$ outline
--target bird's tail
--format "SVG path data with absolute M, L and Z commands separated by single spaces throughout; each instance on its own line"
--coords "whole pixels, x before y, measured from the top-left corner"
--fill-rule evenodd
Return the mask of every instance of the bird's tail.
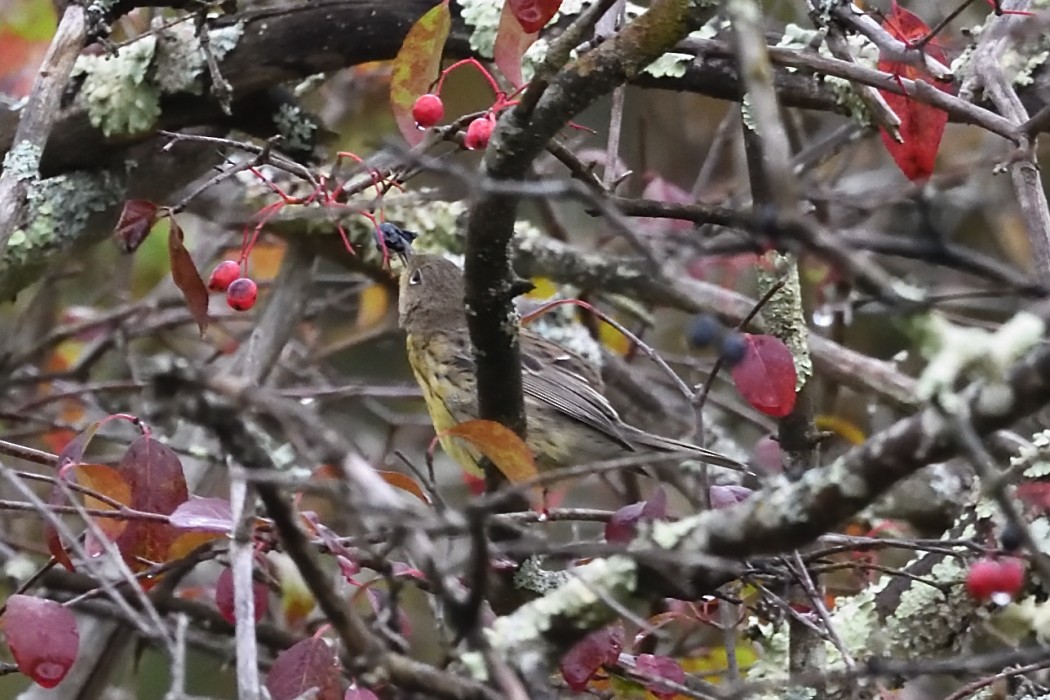
M 649 449 L 662 452 L 681 452 L 684 458 L 692 459 L 723 467 L 740 471 L 749 471 L 747 465 L 717 452 L 682 441 L 649 433 L 638 429 L 631 428 L 626 436 L 628 440 L 641 449 Z

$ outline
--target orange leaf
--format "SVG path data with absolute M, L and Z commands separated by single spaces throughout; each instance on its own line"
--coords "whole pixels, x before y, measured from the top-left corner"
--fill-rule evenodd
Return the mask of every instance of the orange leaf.
M 101 464 L 81 464 L 73 469 L 78 484 L 126 506 L 131 503 L 131 487 L 121 474 L 114 468 Z M 101 531 L 111 540 L 116 540 L 126 528 L 128 521 L 116 518 L 96 517 L 92 518 Z M 85 508 L 97 510 L 117 510 L 114 506 L 93 496 L 85 495 L 84 500 Z
M 464 439 L 491 461 L 513 485 L 535 478 L 538 473 L 533 455 L 524 441 L 515 433 L 501 424 L 493 421 L 479 419 L 464 422 L 449 428 L 444 434 Z
M 228 536 L 216 532 L 198 531 L 189 531 L 180 533 L 171 543 L 165 557 L 165 561 L 176 561 L 184 558 L 199 547 L 210 542 L 220 539 L 228 539 Z
M 428 11 L 411 27 L 393 63 L 390 94 L 391 106 L 400 131 L 409 144 L 416 145 L 423 139 L 423 133 L 418 129 L 411 111 L 414 101 L 421 95 L 427 93 L 438 75 L 443 49 L 451 27 L 451 17 L 447 0 Z
M 394 487 L 410 493 L 426 504 L 430 504 L 431 500 L 416 481 L 407 475 L 400 472 L 385 470 L 376 470 L 383 480 Z

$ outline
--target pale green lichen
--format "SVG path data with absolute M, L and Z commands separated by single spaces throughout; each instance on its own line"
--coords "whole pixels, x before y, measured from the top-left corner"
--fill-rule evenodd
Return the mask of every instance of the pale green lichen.
M 83 238 L 91 217 L 104 212 L 124 200 L 124 178 L 112 171 L 97 172 L 76 172 L 39 181 L 29 188 L 27 224 L 13 232 L 0 265 L 0 299 L 8 299 L 34 280 L 51 255 L 68 249 Z
M 242 20 L 237 23 L 214 29 L 209 31 L 209 45 L 212 53 L 216 60 L 221 60 L 237 46 L 243 34 L 244 28 L 244 24 Z
M 740 106 L 742 123 L 745 128 L 752 132 L 756 131 L 757 125 L 754 119 L 754 115 L 752 110 L 750 93 L 745 93 L 741 100 Z
M 918 380 L 917 394 L 924 400 L 939 395 L 945 399 L 957 380 L 964 375 L 974 375 L 991 380 L 1000 380 L 1008 367 L 1042 338 L 1046 324 L 1036 315 L 1026 312 L 1020 312 L 993 333 L 974 327 L 965 327 L 952 323 L 939 313 L 932 313 L 913 321 L 912 329 L 919 341 L 922 352 L 930 361 Z
M 757 279 L 760 294 L 764 295 L 777 284 L 784 283 L 769 299 L 762 312 L 771 334 L 783 341 L 791 352 L 796 370 L 796 391 L 801 390 L 813 372 L 812 360 L 809 351 L 808 326 L 802 304 L 802 298 L 797 261 L 794 255 L 770 252 L 772 269 L 768 270 L 762 266 L 758 266 Z
M 205 69 L 205 58 L 191 23 L 182 23 L 159 33 L 156 48 L 157 62 L 156 83 L 162 92 L 171 93 L 185 92 L 193 94 L 202 94 L 203 84 L 200 78 Z
M 40 147 L 26 141 L 21 141 L 8 151 L 4 158 L 3 165 L 3 172 L 11 174 L 17 181 L 29 181 L 38 177 L 38 168 L 42 155 L 42 151 Z
M 202 94 L 204 86 L 203 76 L 206 70 L 206 56 L 193 24 L 183 23 L 159 32 L 156 53 L 155 83 L 162 93 L 180 93 Z M 216 61 L 222 60 L 237 44 L 243 32 L 243 23 L 238 23 L 208 31 L 208 47 Z
M 636 542 L 643 543 L 647 540 L 655 544 L 661 549 L 672 550 L 678 547 L 702 527 L 703 514 L 674 521 L 665 521 L 661 520 L 652 522 L 646 529 L 647 538 L 637 538 Z
M 469 42 L 472 49 L 484 57 L 491 58 L 498 28 L 501 9 L 501 3 L 490 0 L 457 0 L 463 21 L 471 31 Z
M 642 71 L 657 78 L 679 78 L 685 75 L 689 66 L 696 58 L 690 54 L 678 53 L 666 53 L 654 61 Z
M 860 97 L 857 89 L 851 81 L 834 76 L 826 75 L 821 80 L 830 87 L 835 96 L 837 103 L 844 107 L 852 118 L 863 126 L 869 126 L 872 121 L 868 107 Z M 810 50 L 816 45 L 819 54 L 826 57 L 833 57 L 827 45 L 822 31 L 810 29 L 789 23 L 785 28 L 777 45 L 778 47 L 800 50 Z M 877 67 L 878 57 L 878 48 L 869 40 L 861 34 L 851 34 L 846 37 L 846 43 L 850 54 L 856 64 L 873 69 Z M 788 72 L 796 72 L 798 68 L 788 67 Z
M 954 636 L 954 626 L 969 625 L 968 616 L 976 609 L 961 583 L 965 577 L 966 569 L 963 561 L 955 557 L 945 557 L 931 568 L 930 573 L 924 578 L 942 586 L 937 587 L 918 582 L 910 586 L 901 594 L 897 608 L 884 623 L 890 653 L 897 656 L 916 657 L 934 653 L 942 650 L 945 640 Z
M 1001 62 L 1006 75 L 1011 76 L 1013 84 L 1019 86 L 1027 86 L 1034 83 L 1034 73 L 1045 65 L 1050 55 L 1050 50 L 1046 46 L 1046 42 L 1042 40 L 1039 44 L 1040 50 L 1033 53 L 1031 47 L 1026 47 L 1024 51 L 1010 50 L 1004 53 Z
M 547 570 L 542 567 L 542 560 L 538 557 L 529 557 L 520 566 L 513 579 L 515 587 L 542 595 L 546 594 L 566 584 L 572 576 L 570 572 L 562 570 L 558 571 Z
M 106 135 L 133 134 L 150 129 L 160 114 L 160 98 L 162 94 L 181 93 L 201 94 L 204 86 L 203 76 L 206 70 L 205 53 L 192 25 L 184 23 L 142 37 L 118 50 L 116 55 L 83 55 L 78 58 L 72 76 L 84 78 L 77 97 L 87 110 L 91 123 Z M 238 23 L 208 31 L 209 49 L 216 60 L 220 60 L 236 46 L 243 32 L 243 25 Z
M 293 103 L 284 103 L 279 106 L 273 118 L 277 132 L 284 140 L 285 145 L 291 149 L 299 151 L 308 151 L 312 150 L 318 128 L 317 124 L 311 120 L 303 109 Z
M 81 55 L 74 66 L 73 75 L 84 79 L 78 98 L 86 108 L 92 125 L 102 130 L 105 135 L 132 134 L 150 129 L 160 114 L 160 90 L 148 80 L 149 68 L 155 54 L 157 39 L 151 34 L 121 48 L 115 57 L 107 55 L 101 56 Z
M 1010 466 L 1011 470 L 1023 469 L 1023 476 L 1034 479 L 1050 476 L 1050 430 L 1044 430 L 1032 436 L 1031 445 L 1027 445 L 1021 448 L 1018 453 L 1011 458 Z
M 605 601 L 612 600 L 629 605 L 637 583 L 637 566 L 633 559 L 621 555 L 595 560 L 572 570 L 567 582 L 537 599 L 517 609 L 514 613 L 498 618 L 486 632 L 488 639 L 494 650 L 505 653 L 513 653 L 520 648 L 529 648 L 548 631 L 555 620 L 571 620 L 582 628 L 597 626 L 609 621 L 617 614 Z
M 1044 515 L 1037 518 L 1028 524 L 1029 531 L 1038 549 L 1045 554 L 1050 555 L 1050 517 Z
M 703 40 L 714 39 L 724 30 L 728 30 L 731 26 L 729 20 L 717 15 L 707 21 L 700 29 L 690 33 L 689 37 Z

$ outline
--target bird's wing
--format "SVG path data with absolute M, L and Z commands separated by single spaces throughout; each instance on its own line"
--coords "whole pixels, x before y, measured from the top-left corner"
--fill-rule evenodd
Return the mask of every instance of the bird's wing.
M 601 379 L 597 372 L 580 357 L 560 346 L 539 336 L 523 330 L 521 337 L 523 391 L 526 395 L 604 434 L 627 449 L 634 450 L 634 446 L 625 435 L 620 417 L 601 392 Z

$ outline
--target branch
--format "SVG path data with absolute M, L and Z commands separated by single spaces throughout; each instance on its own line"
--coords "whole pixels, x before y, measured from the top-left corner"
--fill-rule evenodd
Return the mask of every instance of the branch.
M 616 35 L 562 70 L 548 82 L 526 90 L 521 102 L 502 116 L 482 165 L 483 176 L 496 180 L 520 180 L 545 146 L 579 111 L 633 76 L 683 38 L 706 14 L 706 3 L 681 0 L 657 0 L 648 12 L 624 27 Z M 465 273 L 469 329 L 477 361 L 479 415 L 502 423 L 524 435 L 525 419 L 516 324 L 501 321 L 516 318 L 511 295 L 512 277 L 508 248 L 514 229 L 518 197 L 512 194 L 482 193 L 471 208 L 467 230 Z
M 10 237 L 23 220 L 27 206 L 27 193 L 30 186 L 37 178 L 42 154 L 58 112 L 60 101 L 67 84 L 75 62 L 87 36 L 87 23 L 84 8 L 77 4 L 70 4 L 65 10 L 48 50 L 39 69 L 26 105 L 21 111 L 11 147 L 4 159 L 3 172 L 0 176 L 0 259 L 4 254 Z

